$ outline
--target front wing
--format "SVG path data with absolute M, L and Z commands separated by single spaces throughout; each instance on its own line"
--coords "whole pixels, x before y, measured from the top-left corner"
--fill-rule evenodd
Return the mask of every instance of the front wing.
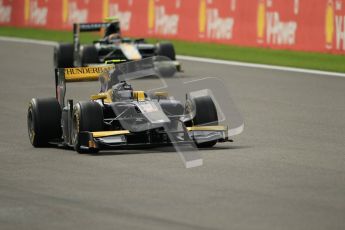
M 79 132 L 79 138 L 80 148 L 85 150 L 92 149 L 116 149 L 130 147 L 160 146 L 176 144 L 170 140 L 166 131 L 155 132 L 154 134 L 149 131 L 145 132 L 137 133 L 132 133 L 127 130 L 119 130 L 117 131 L 86 132 Z M 186 144 L 190 143 L 190 139 L 199 144 L 200 143 L 217 140 L 219 142 L 223 142 L 228 141 L 228 128 L 224 126 L 195 126 L 191 127 L 187 127 L 186 132 L 177 132 L 173 134 L 176 135 L 175 142 L 178 142 L 178 144 Z

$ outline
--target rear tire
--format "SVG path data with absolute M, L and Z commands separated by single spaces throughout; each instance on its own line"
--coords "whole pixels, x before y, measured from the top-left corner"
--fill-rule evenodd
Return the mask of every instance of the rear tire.
M 27 121 L 29 138 L 31 143 L 34 147 L 42 147 L 47 146 L 49 141 L 56 139 L 61 138 L 62 133 L 61 126 L 61 110 L 60 105 L 55 98 L 46 98 L 38 99 L 34 98 L 30 101 L 29 105 L 27 117 Z
M 75 66 L 73 65 L 74 55 L 74 51 L 73 44 L 68 43 L 66 44 L 58 44 L 58 46 L 54 47 L 54 64 L 55 68 L 69 68 Z
M 73 113 L 72 136 L 72 141 L 75 150 L 79 153 L 96 153 L 100 150 L 98 148 L 85 150 L 80 148 L 80 144 L 78 138 L 78 134 L 83 131 L 93 132 L 96 131 L 103 131 L 103 111 L 101 107 L 97 102 L 91 101 L 86 101 L 84 102 L 79 102 L 75 105 Z
M 176 56 L 174 47 L 172 43 L 168 42 L 162 42 L 157 44 L 157 55 L 159 56 L 163 56 L 167 57 L 172 60 L 176 60 Z
M 211 97 L 207 95 L 206 96 L 202 96 L 193 98 L 191 103 L 192 103 L 195 110 L 195 116 L 192 120 L 192 124 L 195 126 L 201 126 L 205 125 L 210 126 L 218 125 L 218 119 L 216 107 Z M 200 143 L 196 143 L 197 147 L 200 148 L 209 148 L 214 146 L 217 142 L 217 140 L 212 141 Z
M 94 45 L 85 45 L 87 46 L 83 46 L 81 50 L 81 64 L 82 66 L 86 66 L 89 64 L 95 64 L 100 63 L 98 55 L 98 52 Z

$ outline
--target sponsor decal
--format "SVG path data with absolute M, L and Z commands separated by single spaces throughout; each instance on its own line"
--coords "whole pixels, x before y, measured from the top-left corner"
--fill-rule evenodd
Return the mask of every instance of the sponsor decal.
M 344 7 L 345 1 L 343 0 L 328 0 L 327 5 L 326 3 L 325 22 L 325 37 L 326 47 L 327 49 L 331 49 L 335 48 L 337 50 L 345 51 L 345 5 Z
M 24 8 L 24 17 L 25 21 L 27 24 L 43 26 L 47 25 L 48 8 L 46 5 L 48 1 L 49 0 L 40 0 L 42 1 L 36 0 L 23 0 L 25 1 Z
M 8 4 L 10 5 L 5 5 L 4 1 L 2 0 L 0 0 L 0 23 L 10 23 L 11 21 L 12 5 Z
M 88 6 L 89 0 L 84 0 L 83 2 L 85 6 L 83 7 L 79 6 L 77 0 L 62 0 L 62 19 L 64 24 L 83 23 L 84 23 L 88 21 Z
M 67 68 L 64 69 L 64 72 L 66 81 L 71 81 L 76 80 L 74 81 L 81 80 L 91 80 L 98 79 L 99 75 L 114 68 L 114 65 L 110 65 L 108 66 L 103 66 L 87 67 Z
M 177 35 L 178 31 L 179 19 L 180 19 L 178 14 L 169 14 L 167 11 L 166 6 L 161 3 L 161 5 L 159 0 L 148 0 L 148 23 L 149 33 L 153 33 L 163 35 Z M 175 11 L 180 8 L 181 4 L 180 0 L 175 0 L 174 5 Z
M 106 18 L 110 16 L 116 16 L 120 20 L 121 26 L 121 30 L 125 31 L 129 31 L 130 29 L 131 20 L 132 16 L 132 12 L 130 11 L 121 10 L 120 7 L 120 3 L 116 2 L 109 2 L 112 0 L 103 0 L 103 17 Z M 133 1 L 132 0 L 128 0 L 127 4 L 129 7 L 133 5 Z
M 258 0 L 257 15 L 257 42 L 276 45 L 295 45 L 296 41 L 296 33 L 298 25 L 297 21 L 294 20 L 284 21 L 281 18 L 281 13 L 278 8 L 275 7 L 274 2 L 277 0 Z M 293 2 L 293 14 L 294 16 L 298 15 L 299 11 L 299 0 L 288 0 Z
M 217 39 L 215 40 L 222 39 L 231 40 L 233 36 L 233 29 L 235 21 L 234 17 L 220 17 L 220 9 L 215 6 L 212 6 L 214 0 L 199 0 L 199 37 L 203 38 L 204 37 L 212 39 Z M 230 0 L 228 7 L 230 11 L 236 11 L 236 0 Z

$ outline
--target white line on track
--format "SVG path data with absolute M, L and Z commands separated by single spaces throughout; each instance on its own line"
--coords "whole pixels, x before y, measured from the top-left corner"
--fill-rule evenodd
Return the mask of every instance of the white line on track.
M 345 78 L 345 74 L 343 73 L 332 72 L 324 71 L 313 70 L 298 68 L 286 67 L 269 65 L 261 64 L 256 64 L 248 63 L 233 61 L 220 60 L 208 58 L 204 58 L 196 57 L 189 56 L 177 55 L 177 58 L 181 60 L 200 62 L 207 63 L 227 65 L 245 67 L 265 69 L 294 72 L 311 74 L 324 76 L 341 77 Z M 55 46 L 58 42 L 39 40 L 29 39 L 23 38 L 19 38 L 0 36 L 0 41 L 4 41 L 24 43 L 42 45 L 51 46 Z
M 50 41 L 38 40 L 22 38 L 18 38 L 10 37 L 0 36 L 0 41 L 16 42 L 19 43 L 35 44 L 40 45 L 53 46 L 57 45 L 57 42 Z
M 266 69 L 284 71 L 295 72 L 311 74 L 324 76 L 341 77 L 345 78 L 345 74 L 343 73 L 332 72 L 324 71 L 313 70 L 298 68 L 286 67 L 261 64 L 246 63 L 242 62 L 230 61 L 222 60 L 207 58 L 203 58 L 187 56 L 177 55 L 177 58 L 182 60 L 191 61 L 201 62 L 206 63 L 219 64 L 236 66 L 245 67 L 255 68 Z

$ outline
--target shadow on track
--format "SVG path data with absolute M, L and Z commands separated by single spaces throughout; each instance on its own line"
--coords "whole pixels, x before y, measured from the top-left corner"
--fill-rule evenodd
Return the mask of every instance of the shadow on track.
M 176 150 L 172 147 L 146 147 L 148 148 L 137 149 L 131 148 L 133 149 L 130 149 L 108 150 L 102 151 L 96 154 L 88 154 L 86 155 L 96 156 L 100 156 L 121 155 L 129 155 L 134 154 L 132 155 L 141 154 L 163 154 L 176 153 Z M 211 152 L 206 154 L 213 154 L 214 150 L 216 152 L 224 150 L 230 150 L 243 149 L 252 148 L 252 146 L 218 146 L 220 147 L 204 148 L 198 150 L 205 154 L 208 151 L 213 151 Z

